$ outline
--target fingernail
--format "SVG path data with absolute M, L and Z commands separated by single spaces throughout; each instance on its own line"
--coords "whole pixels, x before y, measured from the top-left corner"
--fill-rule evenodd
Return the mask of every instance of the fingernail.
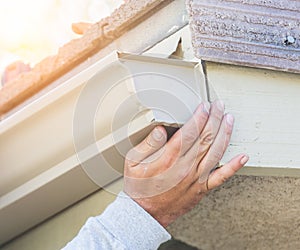
M 152 134 L 153 138 L 157 141 L 159 141 L 163 138 L 163 134 L 159 129 L 155 128 Z
M 234 118 L 233 115 L 229 114 L 227 114 L 226 117 L 226 121 L 228 125 L 233 126 L 234 122 Z
M 210 103 L 208 102 L 203 102 L 202 105 L 202 111 L 208 114 L 210 113 Z
M 224 112 L 224 108 L 225 106 L 223 101 L 219 100 L 217 101 L 216 102 L 217 107 L 220 111 Z
M 244 155 L 241 159 L 240 161 L 241 165 L 245 165 L 248 161 L 249 160 L 249 156 L 248 155 Z

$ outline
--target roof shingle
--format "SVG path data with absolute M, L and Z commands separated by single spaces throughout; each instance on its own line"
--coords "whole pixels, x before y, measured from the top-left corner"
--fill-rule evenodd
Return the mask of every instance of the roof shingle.
M 3 87 L 0 91 L 0 116 L 14 108 L 44 88 L 76 66 L 83 62 L 116 39 L 138 24 L 144 18 L 152 14 L 155 10 L 175 0 L 129 0 L 118 9 L 113 12 L 112 15 L 94 24 L 85 32 L 81 38 L 72 40 L 59 49 L 56 55 L 47 57 L 39 63 L 35 65 L 33 69 L 29 72 L 23 73 L 18 76 L 8 84 Z

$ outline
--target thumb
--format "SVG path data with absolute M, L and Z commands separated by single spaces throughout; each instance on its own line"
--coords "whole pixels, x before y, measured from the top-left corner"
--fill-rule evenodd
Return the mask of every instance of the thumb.
M 126 156 L 126 160 L 127 166 L 132 167 L 136 166 L 137 165 L 142 161 L 157 151 L 164 146 L 167 140 L 167 134 L 165 128 L 162 126 L 156 126 L 150 133 L 142 142 L 128 152 Z

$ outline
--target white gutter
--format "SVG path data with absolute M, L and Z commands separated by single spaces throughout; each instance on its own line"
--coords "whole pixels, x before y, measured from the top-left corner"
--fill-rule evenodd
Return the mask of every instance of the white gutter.
M 207 95 L 201 68 L 197 63 L 185 62 L 177 60 L 131 55 L 114 52 L 103 59 L 98 61 L 10 116 L 0 123 L 0 160 L 1 164 L 0 189 L 0 218 L 1 224 L 6 226 L 0 228 L 0 244 L 12 238 L 44 220 L 91 193 L 121 176 L 124 156 L 130 148 L 144 138 L 155 124 L 181 124 L 187 120 L 201 100 L 206 100 Z

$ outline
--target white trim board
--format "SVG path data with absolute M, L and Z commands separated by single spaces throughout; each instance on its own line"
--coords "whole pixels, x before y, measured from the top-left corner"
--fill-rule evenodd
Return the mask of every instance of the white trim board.
M 247 164 L 248 172 L 246 168 L 240 172 L 241 174 L 300 177 L 300 120 L 299 116 L 300 112 L 300 78 L 298 74 L 287 73 L 243 67 L 234 66 L 212 63 L 207 63 L 207 76 L 209 84 L 209 90 L 211 101 L 217 98 L 224 100 L 226 104 L 226 111 L 234 114 L 236 119 L 236 123 L 228 152 L 224 156 L 223 161 L 226 161 L 236 154 L 241 152 L 245 152 L 249 154 L 250 160 Z

